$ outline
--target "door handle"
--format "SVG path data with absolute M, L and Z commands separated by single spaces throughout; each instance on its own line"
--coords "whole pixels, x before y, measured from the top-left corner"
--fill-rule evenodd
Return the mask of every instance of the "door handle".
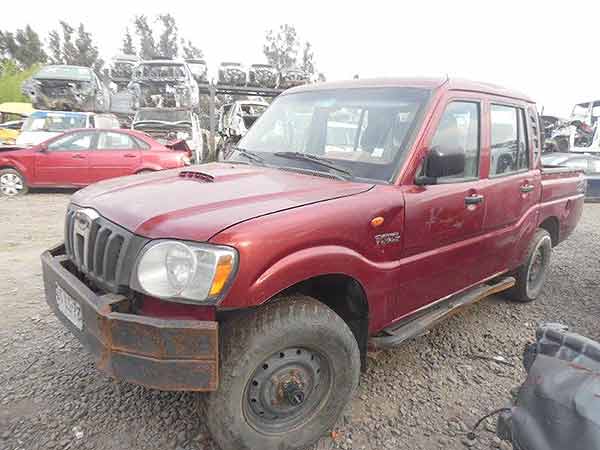
M 134 154 L 124 154 L 124 157 L 129 158 L 135 158 L 138 156 Z
M 85 156 L 80 154 L 75 154 L 71 156 L 73 157 L 71 158 L 78 159 L 85 159 Z
M 469 196 L 465 197 L 465 204 L 468 205 L 474 205 L 482 203 L 484 199 L 484 196 L 479 194 L 474 194 Z
M 534 186 L 530 184 L 525 184 L 520 187 L 520 191 L 523 193 L 527 193 L 533 191 L 535 187 L 536 186 Z

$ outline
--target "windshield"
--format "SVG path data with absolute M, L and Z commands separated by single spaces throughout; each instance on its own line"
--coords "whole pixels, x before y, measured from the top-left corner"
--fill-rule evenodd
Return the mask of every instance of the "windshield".
M 191 117 L 189 112 L 184 110 L 178 110 L 160 109 L 158 110 L 143 110 L 138 112 L 135 117 L 134 122 L 149 121 L 179 122 L 186 121 L 191 121 Z
M 90 68 L 71 66 L 45 66 L 34 77 L 38 79 L 65 79 L 83 81 L 90 81 L 92 78 Z
M 305 92 L 280 96 L 256 122 L 239 143 L 240 148 L 259 154 L 271 165 L 317 170 L 316 166 L 304 161 L 285 159 L 276 155 L 275 152 L 297 152 L 324 158 L 336 166 L 352 173 L 353 177 L 383 181 L 390 180 L 406 150 L 411 132 L 417 124 L 421 109 L 429 94 L 427 90 L 411 88 L 366 88 L 362 89 L 342 89 Z M 238 152 L 233 152 L 231 160 L 247 160 Z
M 113 77 L 125 78 L 129 79 L 132 76 L 134 64 L 130 62 L 117 61 L 119 62 L 114 62 L 110 70 Z
M 67 130 L 86 127 L 86 115 L 80 114 L 43 113 L 34 113 L 25 121 L 21 132 L 33 132 L 37 131 L 52 132 L 63 132 Z
M 184 65 L 170 64 L 142 64 L 136 70 L 134 75 L 138 78 L 159 79 L 174 80 L 181 80 L 185 79 Z

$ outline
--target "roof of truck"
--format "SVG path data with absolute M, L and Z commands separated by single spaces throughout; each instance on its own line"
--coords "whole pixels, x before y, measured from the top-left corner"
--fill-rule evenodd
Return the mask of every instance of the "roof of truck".
M 489 83 L 474 81 L 458 78 L 436 77 L 432 78 L 422 77 L 416 77 L 412 78 L 376 78 L 329 82 L 310 84 L 304 85 L 290 89 L 285 93 L 291 93 L 307 91 L 333 89 L 356 88 L 399 87 L 412 87 L 432 90 L 436 89 L 455 90 L 477 92 L 523 100 L 531 103 L 535 103 L 530 97 L 518 91 L 505 88 L 501 86 Z

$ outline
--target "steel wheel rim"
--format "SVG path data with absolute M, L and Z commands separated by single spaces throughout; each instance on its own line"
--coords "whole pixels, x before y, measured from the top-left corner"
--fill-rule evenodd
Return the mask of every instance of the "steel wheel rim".
M 544 282 L 550 257 L 551 250 L 551 246 L 547 245 L 550 241 L 550 238 L 546 236 L 538 242 L 535 248 L 531 259 L 530 260 L 527 272 L 527 286 L 526 284 L 527 295 L 532 298 L 536 296 Z
M 21 177 L 13 173 L 4 173 L 0 178 L 0 190 L 4 195 L 11 196 L 17 195 L 24 189 L 24 185 L 23 181 Z
M 329 360 L 319 352 L 301 347 L 290 347 L 275 353 L 263 361 L 256 369 L 246 385 L 242 408 L 247 421 L 256 430 L 264 434 L 284 433 L 301 426 L 310 420 L 324 405 L 331 389 L 333 372 Z

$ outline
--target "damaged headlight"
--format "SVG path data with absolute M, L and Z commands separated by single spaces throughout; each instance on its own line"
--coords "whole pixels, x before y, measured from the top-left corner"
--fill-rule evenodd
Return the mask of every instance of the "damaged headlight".
M 167 299 L 176 299 L 192 302 L 206 302 L 215 303 L 221 298 L 237 270 L 237 251 L 230 247 L 165 240 L 158 240 L 148 244 L 139 255 L 132 275 L 131 284 L 132 289 L 155 297 Z

